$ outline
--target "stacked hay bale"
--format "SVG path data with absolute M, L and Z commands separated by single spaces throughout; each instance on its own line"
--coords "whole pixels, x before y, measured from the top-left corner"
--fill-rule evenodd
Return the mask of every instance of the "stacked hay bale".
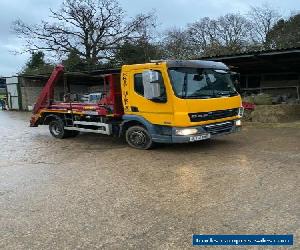
M 259 105 L 272 105 L 272 96 L 268 94 L 260 93 L 262 94 L 255 95 L 253 99 L 254 99 L 254 104 Z
M 252 121 L 251 113 L 254 111 L 246 109 L 244 111 L 243 118 L 241 118 L 245 121 L 250 121 L 248 122 Z
M 254 122 L 273 123 L 284 122 L 288 122 L 295 121 L 300 119 L 300 105 L 298 104 L 288 105 L 290 104 L 280 104 L 278 105 L 257 105 L 255 109 L 251 114 L 252 121 Z
M 256 105 L 254 111 L 249 110 L 245 110 L 244 120 L 249 121 L 267 123 L 271 123 L 286 122 L 295 121 L 300 119 L 300 104 L 284 104 L 272 105 L 272 96 L 267 94 L 261 94 L 248 96 L 242 99 L 246 102 L 252 103 Z
M 248 96 L 243 98 L 243 102 L 254 104 L 257 106 L 258 105 L 271 105 L 272 103 L 272 98 L 270 95 L 261 93 L 262 94 Z M 251 110 L 245 109 L 243 119 L 245 121 L 251 121 L 253 120 L 252 117 L 253 110 Z
M 254 95 L 250 95 L 252 96 L 247 96 L 242 98 L 243 100 L 243 102 L 251 103 L 254 104 Z
M 259 93 L 261 94 L 254 95 L 243 97 L 243 102 L 246 102 L 258 105 L 271 105 L 272 103 L 272 96 L 268 94 L 263 93 Z

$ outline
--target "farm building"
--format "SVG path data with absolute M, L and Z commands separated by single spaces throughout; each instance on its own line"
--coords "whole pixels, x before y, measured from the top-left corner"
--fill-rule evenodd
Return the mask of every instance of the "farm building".
M 272 94 L 273 96 L 280 95 L 284 95 L 295 100 L 300 100 L 300 47 L 294 48 L 275 50 L 250 52 L 232 55 L 219 56 L 200 58 L 203 60 L 209 60 L 220 61 L 230 66 L 232 70 L 241 73 L 241 91 L 251 93 L 258 93 L 262 92 Z M 30 110 L 33 106 L 42 88 L 47 81 L 49 75 L 20 75 L 6 78 L 8 101 L 8 105 L 10 109 L 21 110 Z M 116 72 L 119 70 L 99 70 L 87 73 L 85 72 L 70 72 L 66 74 L 64 79 L 60 79 L 55 90 L 55 100 L 62 100 L 64 93 L 69 92 L 83 94 L 101 91 L 101 85 L 102 78 L 100 75 L 104 73 Z M 66 82 L 72 86 L 68 91 Z
M 19 76 L 7 77 L 6 80 L 7 87 L 8 105 L 9 109 L 14 110 L 19 110 L 30 111 L 36 101 L 39 94 L 46 83 L 50 75 L 17 75 Z M 101 69 L 90 73 L 78 72 L 69 72 L 64 74 L 64 78 L 60 79 L 56 85 L 54 93 L 56 101 L 62 101 L 66 93 L 75 93 L 80 95 L 84 95 L 90 93 L 103 91 L 103 79 L 101 75 L 103 73 Z M 108 72 L 114 72 L 112 69 Z
M 0 77 L 0 89 L 5 89 L 6 87 L 6 81 L 4 77 Z
M 287 95 L 299 100 L 300 92 L 300 47 L 298 48 L 293 48 L 276 50 L 262 51 L 257 51 L 231 55 L 209 57 L 200 59 L 219 61 L 224 63 L 231 67 L 233 71 L 238 71 L 241 75 L 241 87 L 242 91 L 255 93 L 262 92 L 274 95 Z
M 0 98 L 3 98 L 1 97 L 6 96 L 6 82 L 5 78 L 1 77 L 0 78 Z

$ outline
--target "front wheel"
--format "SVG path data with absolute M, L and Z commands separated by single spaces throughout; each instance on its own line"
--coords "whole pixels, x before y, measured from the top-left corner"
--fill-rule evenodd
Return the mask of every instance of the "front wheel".
M 148 131 L 144 127 L 140 126 L 131 126 L 126 132 L 126 140 L 129 145 L 134 148 L 139 149 L 145 149 L 143 150 L 149 149 L 153 146 L 153 142 L 151 136 Z

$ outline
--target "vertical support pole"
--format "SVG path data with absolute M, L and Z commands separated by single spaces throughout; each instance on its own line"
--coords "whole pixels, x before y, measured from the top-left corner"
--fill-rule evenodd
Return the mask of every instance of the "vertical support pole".
M 298 76 L 298 81 L 297 94 L 297 99 L 300 100 L 300 91 L 299 93 L 300 85 L 300 73 Z
M 259 76 L 260 76 L 259 82 L 260 86 L 260 93 L 262 93 L 262 82 L 264 79 L 264 74 L 260 74 Z
M 69 93 L 68 89 L 69 89 L 67 85 L 67 78 L 65 74 L 63 77 L 64 90 L 64 94 Z
M 7 109 L 8 107 L 9 103 L 8 105 L 9 100 L 7 87 L 6 78 L 5 79 L 5 91 L 6 97 L 6 101 L 5 105 L 7 105 Z

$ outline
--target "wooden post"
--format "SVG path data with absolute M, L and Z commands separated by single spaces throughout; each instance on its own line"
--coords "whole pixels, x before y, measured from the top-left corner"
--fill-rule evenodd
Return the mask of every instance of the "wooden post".
M 297 94 L 297 99 L 300 100 L 300 90 L 299 92 L 300 86 L 300 73 L 298 76 L 298 81 Z
M 260 93 L 262 93 L 262 82 L 264 79 L 264 74 L 260 74 L 259 85 L 260 83 Z

